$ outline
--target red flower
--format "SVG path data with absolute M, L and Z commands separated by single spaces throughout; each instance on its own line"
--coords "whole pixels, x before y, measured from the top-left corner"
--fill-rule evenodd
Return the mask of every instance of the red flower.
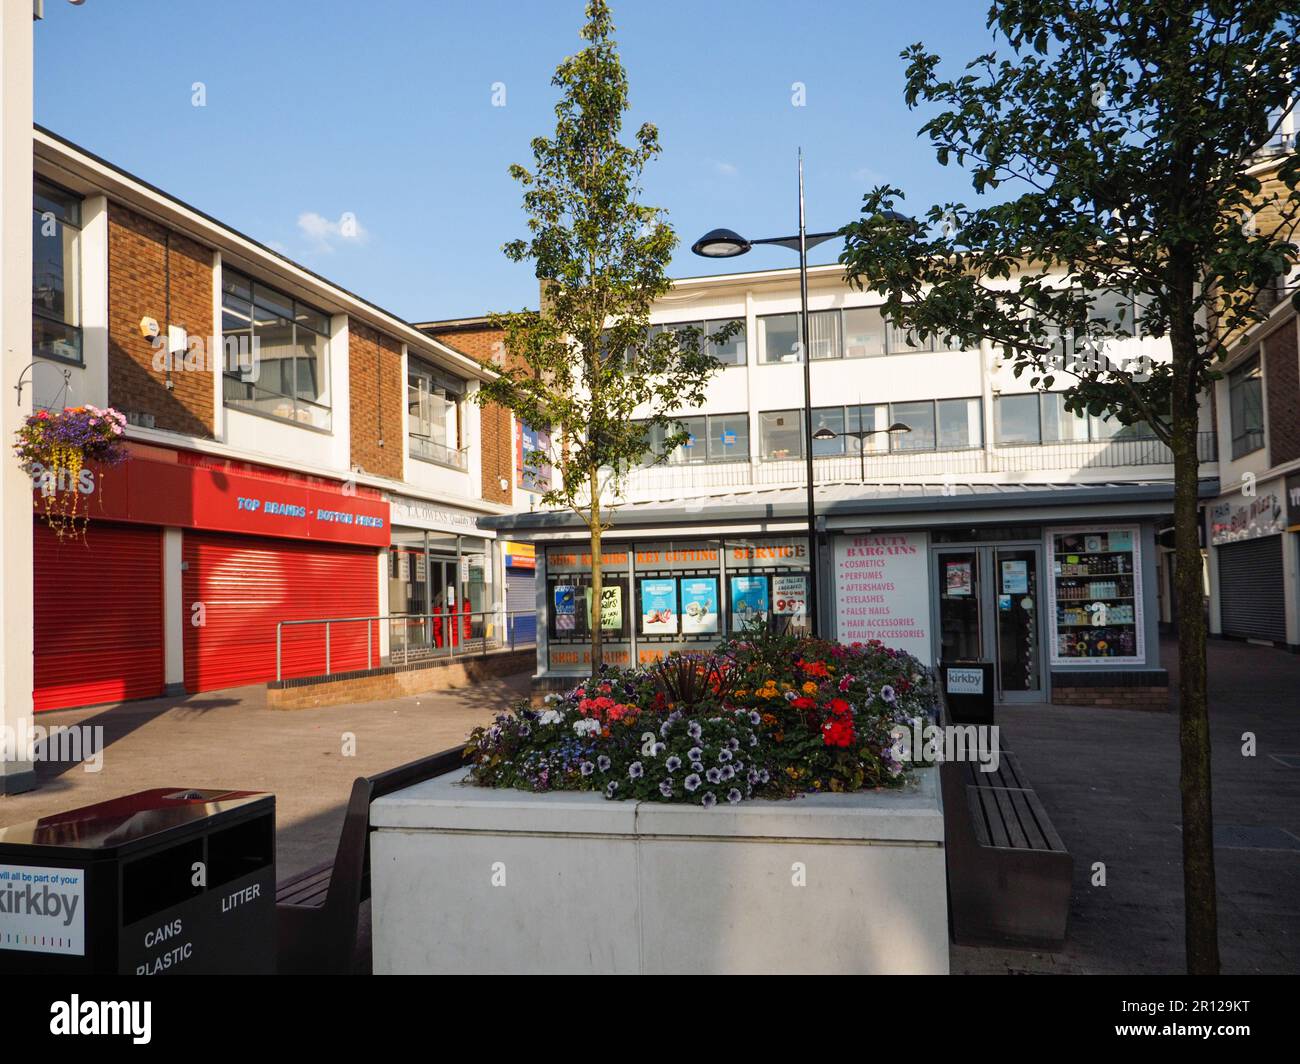
M 816 700 L 810 697 L 805 696 L 794 699 L 791 704 L 795 708 L 801 710 L 810 710 L 816 707 Z
M 827 747 L 847 747 L 851 745 L 854 739 L 854 730 L 851 717 L 844 717 L 828 720 L 822 727 L 823 742 Z
M 841 717 L 849 716 L 851 712 L 851 707 L 849 703 L 843 699 L 836 698 L 831 700 L 829 707 L 832 714 Z

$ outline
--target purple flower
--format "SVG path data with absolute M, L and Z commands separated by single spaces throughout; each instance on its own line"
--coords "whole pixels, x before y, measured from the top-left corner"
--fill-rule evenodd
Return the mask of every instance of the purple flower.
M 698 789 L 701 784 L 701 780 L 698 774 L 690 774 L 684 781 L 684 786 L 687 792 L 691 793 Z
M 742 798 L 741 792 L 737 788 L 732 788 L 727 795 L 727 799 L 729 803 L 734 804 L 739 803 Z
M 716 797 L 711 791 L 706 793 L 702 796 L 701 805 L 706 808 L 710 808 L 716 805 Z
M 731 750 L 725 748 L 719 751 L 718 758 L 719 762 L 725 763 L 733 759 Z
M 710 784 L 719 784 L 722 780 L 721 770 L 716 767 L 710 767 L 706 773 L 706 778 Z
M 693 746 L 687 753 L 687 758 L 693 762 L 702 761 L 703 757 L 703 752 L 701 748 L 697 746 Z
M 896 694 L 891 685 L 885 685 L 881 687 L 880 695 L 881 699 L 888 703 L 892 703 L 896 701 Z
M 629 776 L 633 779 L 640 779 L 644 774 L 644 767 L 640 761 L 635 761 L 629 767 Z
M 595 765 L 589 761 L 583 761 L 580 766 L 580 772 L 583 777 L 587 777 L 593 774 L 595 770 Z
M 671 780 L 665 780 L 660 783 L 659 788 L 660 793 L 666 798 L 671 798 L 673 794 L 673 785 Z
M 613 798 L 619 786 L 618 781 L 610 781 L 607 785 L 605 792 L 606 798 Z
M 692 739 L 699 740 L 702 734 L 702 726 L 696 721 L 689 722 L 687 730 L 689 735 Z
M 665 763 L 665 767 L 668 772 L 673 772 L 680 768 L 682 763 L 680 758 L 674 755 L 669 757 Z
M 611 759 L 603 754 L 598 756 L 596 764 L 598 769 L 602 772 L 608 771 L 611 766 Z

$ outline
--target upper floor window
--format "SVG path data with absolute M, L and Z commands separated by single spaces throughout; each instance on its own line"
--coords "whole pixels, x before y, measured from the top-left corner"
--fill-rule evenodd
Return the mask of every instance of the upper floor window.
M 322 430 L 331 428 L 329 358 L 330 316 L 284 293 L 227 268 L 222 275 L 222 324 L 224 359 L 224 402 L 228 406 Z
M 836 439 L 813 440 L 814 457 L 858 453 L 860 449 L 868 453 L 960 450 L 981 447 L 983 440 L 980 399 L 973 397 L 840 407 L 817 408 L 813 412 L 813 433 L 824 428 L 836 433 Z M 889 426 L 900 423 L 908 426 L 909 432 L 890 435 L 886 431 Z M 870 433 L 860 441 L 854 434 L 861 431 Z
M 1264 446 L 1264 425 L 1262 379 L 1259 358 L 1257 354 L 1228 375 L 1229 387 L 1229 411 L 1232 440 L 1232 458 L 1235 460 Z
M 676 419 L 688 434 L 687 440 L 669 453 L 666 462 L 670 464 L 711 464 L 735 461 L 748 460 L 750 454 L 748 418 L 745 413 L 732 414 L 698 415 Z M 652 457 L 662 454 L 665 438 L 677 430 L 652 427 L 648 430 L 650 450 L 645 464 L 650 464 Z
M 462 408 L 466 391 L 465 382 L 419 359 L 410 358 L 408 368 L 408 431 L 410 442 L 410 454 L 414 457 L 462 469 L 467 469 L 467 459 L 461 445 L 462 433 Z
M 1091 416 L 1066 411 L 1064 393 L 1035 392 L 1016 395 L 998 395 L 994 401 L 995 441 L 998 446 L 1010 446 L 1076 442 L 1102 442 L 1114 439 L 1151 439 L 1154 435 L 1145 423 L 1125 425 L 1112 415 Z
M 660 323 L 650 326 L 648 334 L 650 338 L 665 332 L 677 332 L 692 328 L 698 333 L 701 350 L 725 366 L 744 365 L 747 359 L 747 350 L 744 319 L 727 319 Z M 734 321 L 740 326 L 725 343 L 715 343 L 709 338 L 720 332 Z
M 856 307 L 809 312 L 809 339 L 812 361 L 947 350 L 949 346 L 933 337 L 923 341 L 914 334 L 886 322 L 880 307 Z M 800 313 L 788 313 L 758 317 L 760 360 L 765 363 L 798 362 L 802 338 Z
M 78 364 L 83 363 L 80 294 L 81 199 L 76 195 L 41 181 L 35 181 L 33 204 L 33 261 L 32 284 L 33 314 L 33 356 Z

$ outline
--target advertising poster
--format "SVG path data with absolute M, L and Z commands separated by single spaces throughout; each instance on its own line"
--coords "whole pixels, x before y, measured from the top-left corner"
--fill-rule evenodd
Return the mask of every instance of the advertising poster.
M 806 578 L 799 574 L 792 575 L 781 574 L 773 576 L 773 611 L 776 615 L 787 616 L 803 616 L 806 611 Z
M 768 593 L 768 582 L 766 576 L 733 576 L 730 581 L 731 593 L 731 623 L 733 631 L 742 631 L 751 624 L 766 622 L 769 610 Z
M 602 588 L 601 613 L 601 629 L 605 631 L 619 631 L 622 627 L 622 611 L 621 586 L 607 586 Z M 588 625 L 590 626 L 592 614 L 592 590 L 589 586 L 585 591 L 586 608 Z
M 926 661 L 934 660 L 930 640 L 930 575 L 928 561 L 928 540 L 924 533 L 868 533 L 835 538 L 835 589 L 837 638 L 843 643 L 864 642 L 875 639 L 890 647 L 907 651 Z M 955 582 L 971 593 L 969 563 L 965 563 L 965 570 Z M 944 571 L 946 593 L 951 570 Z
M 640 582 L 641 610 L 641 630 L 643 634 L 677 634 L 677 586 L 675 578 L 643 578 Z
M 77 956 L 85 956 L 85 874 L 82 869 L 0 864 L 0 898 L 3 898 L 4 934 L 0 935 L 0 949 Z
M 945 566 L 945 572 L 946 594 L 950 596 L 968 596 L 972 594 L 973 583 L 972 576 L 972 564 L 967 562 L 947 562 Z
M 1028 592 L 1028 563 L 1024 560 L 1003 560 L 1001 564 L 1002 576 L 1002 592 L 1008 595 L 1013 594 L 1023 594 Z
M 683 578 L 681 582 L 682 612 L 682 634 L 714 634 L 718 632 L 718 586 L 716 578 Z
M 576 631 L 576 587 L 563 585 L 554 587 L 553 594 L 555 621 L 555 628 L 557 632 L 567 632 Z

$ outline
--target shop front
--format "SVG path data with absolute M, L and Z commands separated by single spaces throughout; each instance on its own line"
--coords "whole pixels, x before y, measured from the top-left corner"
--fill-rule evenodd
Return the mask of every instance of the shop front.
M 278 622 L 348 616 L 372 616 L 378 611 L 378 551 L 389 541 L 388 506 L 375 491 L 347 491 L 338 483 L 182 451 L 133 445 L 131 460 L 108 471 L 91 467 L 81 508 L 90 518 L 84 532 L 58 538 L 38 516 L 34 539 L 34 704 L 44 710 L 264 682 L 276 677 L 277 658 L 286 677 L 325 672 L 325 632 L 311 626 L 285 627 L 277 644 Z M 375 648 L 365 625 L 334 631 L 329 659 L 332 668 L 363 667 Z
M 480 514 L 406 496 L 388 494 L 393 524 L 388 557 L 388 613 L 391 618 L 386 633 L 389 652 L 401 658 L 414 654 L 449 653 L 477 640 L 496 637 L 500 620 L 493 614 L 499 598 L 494 536 L 479 530 L 476 522 Z
M 1293 476 L 1250 484 L 1250 495 L 1241 490 L 1220 496 L 1208 509 L 1209 541 L 1212 553 L 1211 569 L 1219 635 L 1283 646 L 1300 642 L 1293 631 L 1289 634 L 1288 612 L 1293 615 L 1289 625 L 1294 627 L 1296 588 L 1296 529 L 1300 529 L 1300 490 L 1293 506 L 1290 490 L 1300 489 L 1300 479 Z
M 1167 484 L 977 491 L 941 499 L 919 488 L 915 496 L 865 489 L 818 493 L 820 632 L 846 643 L 873 640 L 911 653 L 928 665 L 963 663 L 984 665 L 997 702 L 1158 706 L 1167 704 L 1169 678 L 1159 662 L 1154 535 L 1170 504 Z M 588 544 L 549 514 L 490 519 L 495 527 L 534 537 L 543 588 L 538 663 L 539 677 L 578 675 L 590 670 L 590 625 L 602 624 L 605 662 L 612 665 L 648 664 L 674 652 L 704 650 L 758 622 L 798 630 L 807 626 L 808 542 L 796 518 L 803 504 L 797 493 L 773 492 L 703 513 L 698 507 L 635 504 L 619 509 L 603 553 L 604 591 L 598 609 L 592 601 Z

